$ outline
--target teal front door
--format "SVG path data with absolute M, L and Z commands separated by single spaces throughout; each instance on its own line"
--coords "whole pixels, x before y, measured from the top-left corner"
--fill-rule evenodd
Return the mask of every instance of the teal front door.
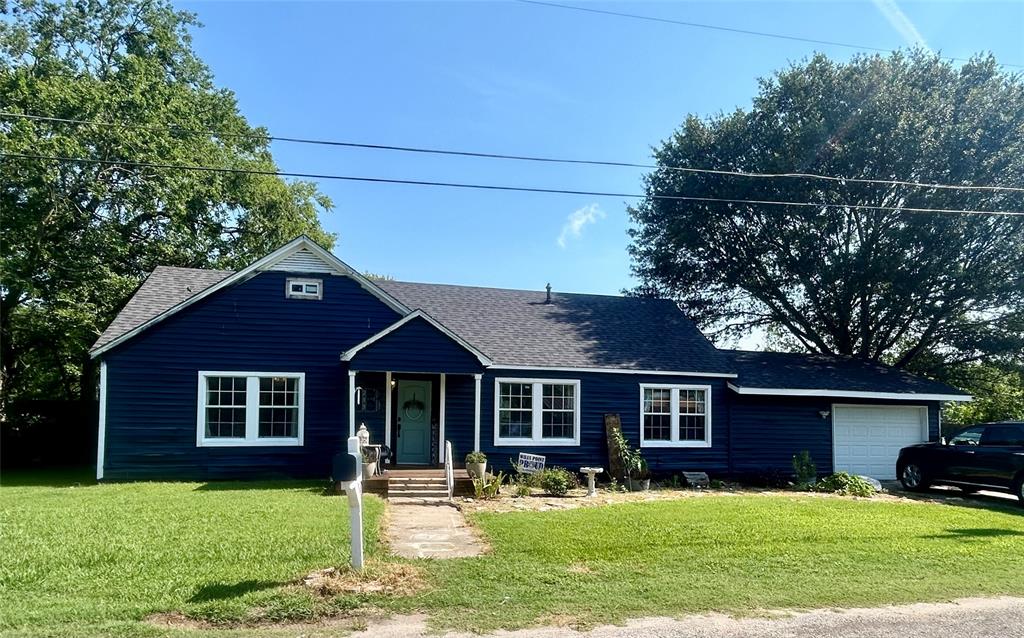
M 399 380 L 397 392 L 397 419 L 398 429 L 397 464 L 429 464 L 431 460 L 430 450 L 431 428 L 431 381 Z

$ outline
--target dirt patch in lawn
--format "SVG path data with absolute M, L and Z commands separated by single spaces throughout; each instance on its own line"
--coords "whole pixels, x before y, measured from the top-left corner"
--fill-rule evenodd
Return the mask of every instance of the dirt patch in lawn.
M 368 564 L 362 571 L 357 571 L 348 566 L 339 568 L 334 567 L 316 571 L 302 579 L 301 586 L 323 597 L 332 597 L 342 594 L 380 594 L 396 596 L 407 596 L 415 594 L 426 588 L 426 582 L 419 567 L 410 564 L 381 562 Z

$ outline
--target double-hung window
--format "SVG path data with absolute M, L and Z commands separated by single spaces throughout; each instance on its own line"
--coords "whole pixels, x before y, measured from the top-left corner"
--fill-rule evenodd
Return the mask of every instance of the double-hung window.
M 530 445 L 561 446 L 579 445 L 580 382 L 576 380 L 536 379 L 495 379 L 495 446 Z
M 640 389 L 641 447 L 711 447 L 711 386 L 641 384 Z
M 302 446 L 304 395 L 304 373 L 220 372 L 200 371 L 198 386 L 197 446 Z

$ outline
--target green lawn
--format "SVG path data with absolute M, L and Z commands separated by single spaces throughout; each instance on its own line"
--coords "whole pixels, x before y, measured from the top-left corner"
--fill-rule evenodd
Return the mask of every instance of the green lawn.
M 868 605 L 991 594 L 1024 594 L 1024 516 L 1013 507 L 968 507 L 917 502 L 868 501 L 796 495 L 714 496 L 543 513 L 481 514 L 473 517 L 494 549 L 487 557 L 446 561 L 421 561 L 429 589 L 406 599 L 366 596 L 323 600 L 288 585 L 315 568 L 348 562 L 342 499 L 322 496 L 322 487 L 306 483 L 215 484 L 155 483 L 67 486 L 67 477 L 36 482 L 5 476 L 0 491 L 0 635 L 162 635 L 170 632 L 139 622 L 152 612 L 177 611 L 212 621 L 260 617 L 296 620 L 364 605 L 395 612 L 425 610 L 434 627 L 482 630 L 528 626 L 554 617 L 591 624 L 647 615 L 674 615 L 714 609 L 744 613 L 766 608 Z M 378 560 L 392 560 L 376 542 L 376 524 L 383 510 L 380 500 L 369 501 L 370 554 Z

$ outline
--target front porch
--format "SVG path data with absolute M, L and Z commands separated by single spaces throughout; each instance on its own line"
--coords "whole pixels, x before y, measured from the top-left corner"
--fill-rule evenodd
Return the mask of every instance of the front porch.
M 445 441 L 452 443 L 452 466 L 461 467 L 466 454 L 479 448 L 480 392 L 481 374 L 473 374 L 348 370 L 349 407 L 349 435 L 354 435 L 364 424 L 370 435 L 370 444 L 385 446 L 389 455 L 382 469 L 397 468 L 408 470 L 443 468 L 445 463 Z
M 370 432 L 370 444 L 383 444 L 390 453 L 389 467 L 441 468 L 447 460 L 461 466 L 466 454 L 480 448 L 481 386 L 483 372 L 492 361 L 421 310 L 415 310 L 390 326 L 341 354 L 341 361 L 347 365 L 348 413 L 349 436 L 353 436 L 362 424 Z M 451 442 L 451 459 L 445 459 L 445 442 Z
M 363 481 L 364 492 L 376 495 L 386 499 L 392 497 L 434 499 L 447 497 L 444 469 L 429 469 L 395 469 Z M 465 469 L 455 469 L 453 496 L 469 496 L 473 494 L 472 480 Z

